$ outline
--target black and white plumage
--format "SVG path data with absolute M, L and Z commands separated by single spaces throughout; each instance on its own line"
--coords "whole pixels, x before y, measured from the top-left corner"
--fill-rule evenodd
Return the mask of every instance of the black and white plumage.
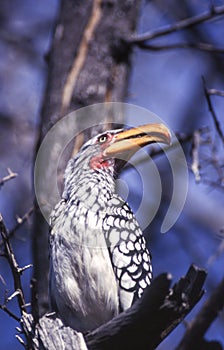
M 152 270 L 150 256 L 141 230 L 130 207 L 115 192 L 116 169 L 120 164 L 124 164 L 138 148 L 155 141 L 169 143 L 170 137 L 168 129 L 162 124 L 150 124 L 145 126 L 128 130 L 118 130 L 108 131 L 93 138 L 85 144 L 75 158 L 70 160 L 65 172 L 65 184 L 62 199 L 55 208 L 51 215 L 50 252 L 50 296 L 52 307 L 58 314 L 66 325 L 83 332 L 93 329 L 109 320 L 122 311 L 130 307 L 135 300 L 141 296 L 145 288 L 149 285 L 152 278 Z M 116 160 L 117 156 L 121 160 Z

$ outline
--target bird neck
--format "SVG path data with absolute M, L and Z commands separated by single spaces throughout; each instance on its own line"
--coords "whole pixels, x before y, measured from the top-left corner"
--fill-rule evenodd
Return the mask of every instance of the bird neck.
M 99 169 L 95 170 L 85 166 L 85 164 L 81 167 L 77 165 L 72 159 L 68 164 L 65 173 L 65 185 L 63 194 L 63 198 L 69 201 L 78 201 L 82 203 L 89 208 L 92 208 L 94 204 L 96 210 L 106 206 L 108 201 L 115 192 L 115 182 L 113 174 L 112 169 Z

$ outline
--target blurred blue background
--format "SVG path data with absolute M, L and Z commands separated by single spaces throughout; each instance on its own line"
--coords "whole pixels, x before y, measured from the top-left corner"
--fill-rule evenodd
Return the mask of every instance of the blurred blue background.
M 191 133 L 197 128 L 209 126 L 210 132 L 204 136 L 205 142 L 200 151 L 202 181 L 196 185 L 194 175 L 189 171 L 189 190 L 184 210 L 176 223 L 168 233 L 160 234 L 161 221 L 169 204 L 172 181 L 169 167 L 158 157 L 157 165 L 164 185 L 163 202 L 166 206 L 161 206 L 157 215 L 145 232 L 153 258 L 154 276 L 164 271 L 171 272 L 175 281 L 185 274 L 190 264 L 194 263 L 207 269 L 206 294 L 200 302 L 187 318 L 189 322 L 203 304 L 209 294 L 223 277 L 224 256 L 223 252 L 224 248 L 222 230 L 224 226 L 223 205 L 223 146 L 219 140 L 205 100 L 201 77 L 204 76 L 209 87 L 224 90 L 224 64 L 223 55 L 199 51 L 192 49 L 177 49 L 154 52 L 141 50 L 136 48 L 133 55 L 133 63 L 126 102 L 141 106 L 154 112 L 175 132 L 184 133 Z M 9 229 L 13 228 L 16 223 L 16 216 L 22 216 L 32 205 L 34 195 L 32 189 L 32 161 L 39 115 L 46 81 L 46 66 L 44 58 L 50 47 L 54 23 L 60 3 L 56 0 L 1 0 L 0 19 L 1 30 L 0 41 L 0 179 L 7 174 L 6 168 L 10 168 L 20 175 L 0 188 L 0 210 Z M 143 2 L 138 28 L 139 34 L 147 31 L 208 10 L 211 5 L 224 5 L 224 1 L 191 0 L 180 2 L 176 0 L 156 0 Z M 186 31 L 182 31 L 156 40 L 158 45 L 187 41 L 192 42 L 205 42 L 224 48 L 224 16 Z M 22 266 L 32 262 L 31 249 L 30 224 L 29 220 L 16 234 L 12 242 L 18 262 Z M 2 349 L 22 349 L 14 336 L 17 323 L 0 310 L 0 333 Z M 137 211 L 141 196 L 141 185 L 137 170 L 131 169 L 121 176 L 127 183 L 130 191 L 129 200 L 133 210 Z M 13 291 L 13 284 L 8 266 L 4 259 L 0 257 L 0 303 L 4 302 L 5 290 L 10 295 Z M 207 333 L 207 338 L 220 340 L 224 345 L 224 313 L 222 312 Z M 182 324 L 159 346 L 159 350 L 175 348 L 186 328 Z M 223 130 L 224 126 L 223 116 L 224 98 L 214 96 L 212 100 Z M 24 272 L 22 279 L 25 287 L 26 300 L 30 300 L 30 280 L 32 276 L 32 268 Z M 131 116 L 127 122 L 136 125 L 146 122 Z M 187 163 L 191 166 L 190 146 L 186 144 Z M 16 302 L 12 301 L 9 307 L 17 312 Z M 140 215 L 147 215 L 147 209 Z M 150 180 L 145 173 L 145 181 Z

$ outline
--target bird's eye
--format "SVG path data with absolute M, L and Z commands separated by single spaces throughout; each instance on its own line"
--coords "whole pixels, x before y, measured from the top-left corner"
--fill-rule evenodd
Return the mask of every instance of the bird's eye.
M 108 138 L 107 135 L 104 135 L 100 136 L 98 140 L 100 142 L 98 143 L 102 143 L 101 144 L 106 142 Z

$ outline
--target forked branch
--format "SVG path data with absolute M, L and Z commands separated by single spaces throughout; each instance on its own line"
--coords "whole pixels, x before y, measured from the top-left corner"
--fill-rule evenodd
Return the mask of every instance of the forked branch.
M 222 131 L 220 123 L 214 109 L 211 99 L 210 92 L 209 94 L 209 89 L 207 87 L 206 82 L 204 77 L 202 77 L 204 89 L 204 92 L 208 106 L 209 110 L 211 113 L 212 118 L 214 122 L 215 127 L 219 136 L 222 141 L 223 145 L 224 143 L 224 135 Z
M 175 23 L 150 31 L 140 35 L 133 35 L 129 41 L 130 43 L 135 44 L 137 45 L 146 41 L 150 40 L 169 34 L 182 30 L 187 29 L 191 27 L 205 22 L 211 19 L 213 19 L 223 15 L 224 13 L 224 6 L 212 6 L 209 11 L 200 14 L 195 16 L 190 17 Z

